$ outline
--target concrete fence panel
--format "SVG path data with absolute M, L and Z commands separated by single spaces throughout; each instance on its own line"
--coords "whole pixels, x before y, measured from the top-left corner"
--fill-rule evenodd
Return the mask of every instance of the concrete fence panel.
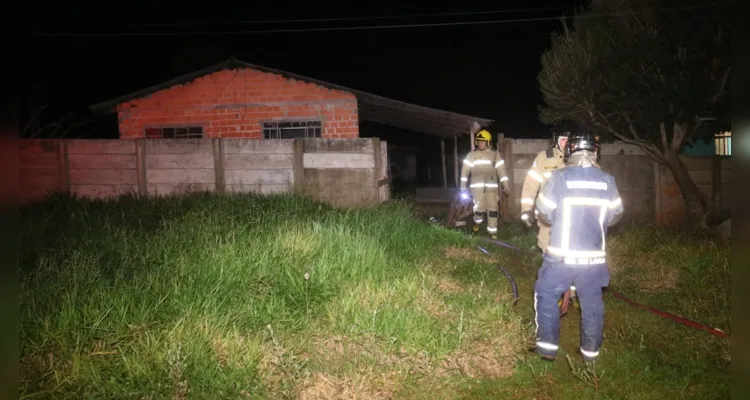
M 624 204 L 627 219 L 632 220 L 652 221 L 670 224 L 679 224 L 685 222 L 685 207 L 681 192 L 671 172 L 666 166 L 657 164 L 638 147 L 618 141 L 613 143 L 607 143 L 602 146 L 600 161 L 601 167 L 615 177 Z M 507 164 L 512 191 L 503 208 L 504 217 L 517 218 L 520 213 L 520 203 L 522 187 L 535 156 L 549 146 L 550 140 L 528 139 L 505 139 L 503 145 L 504 150 L 503 155 Z M 683 157 L 682 160 L 696 184 L 703 193 L 714 200 L 718 209 L 728 211 L 728 191 L 731 166 L 729 157 Z
M 69 189 L 71 193 L 88 198 L 108 198 L 137 193 L 138 187 L 136 149 L 135 142 L 127 142 L 119 140 L 68 140 L 64 142 L 67 152 L 67 166 L 63 165 L 69 172 Z
M 28 139 L 20 141 L 19 152 L 19 182 L 20 200 L 24 202 L 29 201 L 36 201 L 42 199 L 52 192 L 63 190 L 67 187 L 67 175 L 61 166 L 64 161 L 65 154 L 63 150 L 64 142 L 56 140 L 42 139 Z
M 150 139 L 138 142 L 141 147 L 145 147 L 144 158 L 145 179 L 147 193 L 151 195 L 166 195 L 181 194 L 199 191 L 215 191 L 216 181 L 213 159 L 213 147 L 210 139 Z
M 214 191 L 218 193 L 250 192 L 263 194 L 278 193 L 298 193 L 335 205 L 349 207 L 373 205 L 390 198 L 387 175 L 387 144 L 376 139 L 307 139 L 271 140 L 214 138 L 210 139 L 139 139 L 131 140 L 22 140 L 19 177 L 22 185 L 23 202 L 40 200 L 52 192 L 70 192 L 86 198 L 111 198 L 126 194 L 149 196 L 184 194 L 196 191 Z
M 374 205 L 380 203 L 380 188 L 378 184 L 381 174 L 382 151 L 379 139 L 352 139 L 345 141 L 330 139 L 301 139 L 297 145 L 302 153 L 302 164 L 303 184 L 301 189 L 304 194 L 309 195 L 317 200 L 343 207 L 350 207 L 362 205 Z
M 731 198 L 731 158 L 727 157 L 720 157 L 720 166 L 717 179 L 715 180 L 717 198 L 716 203 L 718 209 L 724 212 L 728 212 L 731 208 L 730 200 Z
M 252 192 L 265 194 L 278 193 L 292 193 L 294 188 L 294 176 L 293 172 L 294 156 L 294 141 L 290 139 L 272 140 L 234 139 L 234 140 L 221 140 L 222 150 L 222 167 L 227 192 L 234 193 Z

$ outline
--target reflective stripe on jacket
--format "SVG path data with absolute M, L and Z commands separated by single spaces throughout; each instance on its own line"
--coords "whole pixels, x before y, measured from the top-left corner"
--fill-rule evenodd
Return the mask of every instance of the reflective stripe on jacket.
M 460 188 L 466 188 L 469 180 L 469 175 L 471 175 L 471 182 L 470 187 L 475 188 L 481 187 L 494 188 L 502 186 L 507 189 L 509 180 L 505 163 L 499 152 L 489 149 L 471 151 L 464 160 L 461 171 L 461 177 Z
M 613 176 L 600 168 L 595 167 L 567 166 L 567 167 L 553 171 L 538 196 L 535 203 L 537 209 L 551 224 L 551 235 L 547 251 L 550 255 L 559 257 L 567 264 L 585 265 L 605 263 L 606 249 L 606 231 L 613 219 L 624 211 L 621 199 Z

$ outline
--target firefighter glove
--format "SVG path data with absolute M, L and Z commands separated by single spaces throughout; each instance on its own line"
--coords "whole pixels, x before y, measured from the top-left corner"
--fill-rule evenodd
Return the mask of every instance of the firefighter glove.
M 535 219 L 533 215 L 530 211 L 525 211 L 521 213 L 521 218 L 527 226 L 531 228 Z

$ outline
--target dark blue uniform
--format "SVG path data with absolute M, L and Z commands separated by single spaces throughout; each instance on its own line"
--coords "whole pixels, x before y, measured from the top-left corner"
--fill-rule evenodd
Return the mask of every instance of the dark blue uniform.
M 543 356 L 552 357 L 557 355 L 560 325 L 560 310 L 557 303 L 563 294 L 571 285 L 575 286 L 582 312 L 581 335 L 581 352 L 585 360 L 590 361 L 596 358 L 602 341 L 604 310 L 601 289 L 609 284 L 609 273 L 606 261 L 606 234 L 608 226 L 618 221 L 624 210 L 613 176 L 597 167 L 568 166 L 554 171 L 537 198 L 535 204 L 541 218 L 546 219 L 551 225 L 550 243 L 543 257 L 543 262 L 535 286 L 534 304 L 536 316 L 536 351 Z

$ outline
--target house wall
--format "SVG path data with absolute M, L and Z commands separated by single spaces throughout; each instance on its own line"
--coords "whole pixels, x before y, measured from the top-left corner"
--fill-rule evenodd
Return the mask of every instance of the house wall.
M 220 70 L 219 71 L 196 79 L 190 83 L 176 86 L 118 105 L 120 139 L 144 138 L 146 127 L 203 126 L 205 138 L 243 138 L 262 139 L 262 121 L 312 120 L 322 120 L 323 127 L 321 137 L 326 138 L 359 138 L 359 128 L 356 97 L 351 93 L 330 89 L 310 83 L 288 79 L 282 76 L 250 69 Z

